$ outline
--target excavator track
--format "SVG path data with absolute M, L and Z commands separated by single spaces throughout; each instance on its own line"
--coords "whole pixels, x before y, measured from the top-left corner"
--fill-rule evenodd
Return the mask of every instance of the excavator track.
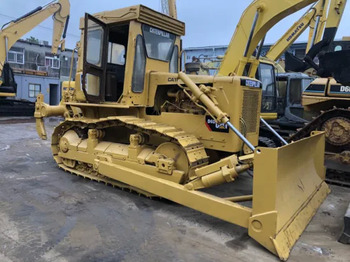
M 320 115 L 314 119 L 304 127 L 296 132 L 296 133 L 289 138 L 289 141 L 296 141 L 309 136 L 311 132 L 317 130 L 324 131 L 324 128 L 327 127 L 327 123 L 334 121 L 334 119 L 345 122 L 347 124 L 350 120 L 350 108 L 346 109 L 342 108 L 334 108 L 327 111 L 322 111 Z M 335 158 L 342 159 L 342 153 L 346 152 L 350 150 L 350 144 L 348 141 L 350 140 L 350 133 L 348 129 L 346 132 L 349 137 L 347 138 L 342 137 L 342 140 L 347 142 L 337 144 L 331 141 L 326 138 L 326 154 L 332 155 L 333 160 Z M 332 168 L 328 168 L 327 173 L 327 183 L 339 185 L 345 187 L 350 187 L 350 173 L 343 170 L 340 170 Z M 337 152 L 332 152 L 333 149 Z
M 7 99 L 0 99 L 0 117 L 7 117 L 28 116 L 33 116 L 35 108 L 35 103 L 33 102 L 23 100 Z
M 166 142 L 173 142 L 180 146 L 186 154 L 189 162 L 189 169 L 190 171 L 202 166 L 207 165 L 209 158 L 206 153 L 204 146 L 202 144 L 195 136 L 175 127 L 150 121 L 132 116 L 120 116 L 116 117 L 111 117 L 100 119 L 96 121 L 86 120 L 66 120 L 56 127 L 52 136 L 52 149 L 55 160 L 59 167 L 66 171 L 81 177 L 95 181 L 100 182 L 125 190 L 129 190 L 145 196 L 151 198 L 156 196 L 150 193 L 135 187 L 122 183 L 100 174 L 94 170 L 91 164 L 85 163 L 79 163 L 75 168 L 71 168 L 64 164 L 64 162 L 58 155 L 60 138 L 68 131 L 74 129 L 78 130 L 91 129 L 95 129 L 102 130 L 111 127 L 125 127 L 131 130 L 151 136 L 156 136 Z
M 322 131 L 322 126 L 330 119 L 338 117 L 344 119 L 350 119 L 350 108 L 346 109 L 338 108 L 333 108 L 333 109 L 326 111 L 321 112 L 321 114 L 310 122 L 304 127 L 300 129 L 294 134 L 289 138 L 289 141 L 296 141 L 309 136 L 312 131 L 318 130 Z M 349 144 L 347 144 L 342 146 L 345 148 L 343 150 L 349 149 Z

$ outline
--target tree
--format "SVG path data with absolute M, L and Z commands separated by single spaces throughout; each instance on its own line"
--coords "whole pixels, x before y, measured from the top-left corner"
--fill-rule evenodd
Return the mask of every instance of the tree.
M 32 36 L 30 36 L 30 37 L 25 40 L 29 42 L 31 43 L 38 44 L 39 44 L 39 39 L 36 38 Z

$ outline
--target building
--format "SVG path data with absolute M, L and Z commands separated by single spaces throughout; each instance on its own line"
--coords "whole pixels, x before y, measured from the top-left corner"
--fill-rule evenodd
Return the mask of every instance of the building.
M 56 55 L 51 54 L 51 47 L 46 41 L 39 43 L 24 40 L 20 40 L 8 51 L 7 60 L 14 72 L 16 81 L 18 86 L 16 99 L 22 100 L 21 99 L 35 102 L 36 98 L 39 93 L 43 93 L 44 95 L 45 102 L 51 105 L 55 105 L 59 103 L 61 96 L 61 90 L 62 82 L 69 79 L 71 61 L 73 54 L 73 50 L 67 50 Z M 74 52 L 73 73 L 73 77 L 75 76 L 77 60 L 77 56 Z

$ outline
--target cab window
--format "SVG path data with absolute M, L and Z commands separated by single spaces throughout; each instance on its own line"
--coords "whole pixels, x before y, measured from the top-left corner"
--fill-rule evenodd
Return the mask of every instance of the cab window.
M 145 75 L 146 59 L 143 37 L 140 35 L 138 35 L 136 41 L 136 47 L 135 54 L 134 67 L 132 81 L 132 91 L 136 93 L 140 93 L 143 92 L 144 86 Z
M 146 25 L 143 25 L 142 27 L 145 43 L 147 55 L 149 58 L 166 61 L 170 61 L 174 47 L 175 40 L 176 36 L 175 35 L 160 29 Z
M 89 26 L 87 38 L 87 59 L 86 59 L 88 63 L 98 66 L 101 66 L 102 48 L 102 44 L 104 32 L 102 28 L 91 20 L 89 20 Z

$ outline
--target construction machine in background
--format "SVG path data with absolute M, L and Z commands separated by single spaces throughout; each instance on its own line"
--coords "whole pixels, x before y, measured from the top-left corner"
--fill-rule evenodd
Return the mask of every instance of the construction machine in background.
M 318 43 L 312 47 L 303 60 L 292 58 L 292 62 L 288 67 L 296 71 L 309 68 L 313 68 L 321 78 L 316 79 L 302 92 L 302 103 L 304 110 L 303 118 L 309 121 L 306 124 L 290 137 L 290 141 L 294 141 L 304 138 L 311 132 L 318 130 L 326 132 L 326 162 L 329 170 L 328 175 L 328 181 L 342 185 L 350 186 L 350 84 L 350 50 L 330 50 L 330 44 L 333 40 L 338 27 L 340 18 L 345 8 L 346 1 L 337 1 L 338 5 L 336 3 L 329 11 L 332 18 L 327 21 L 327 27 L 323 35 L 323 39 Z M 319 64 L 315 62 L 315 59 L 319 60 Z
M 315 57 L 330 48 L 335 36 L 344 12 L 347 0 L 327 0 L 329 1 L 320 0 L 309 8 L 305 13 L 270 49 L 266 54 L 265 58 L 271 61 L 277 61 L 284 53 L 286 58 L 286 73 L 282 70 L 278 70 L 277 81 L 278 90 L 271 99 L 277 101 L 277 106 L 278 118 L 274 119 L 269 119 L 269 123 L 277 130 L 280 135 L 287 139 L 308 123 L 310 119 L 305 112 L 302 103 L 302 93 L 316 77 L 317 73 L 315 69 L 310 69 L 306 65 L 290 73 L 291 66 L 291 62 L 300 60 L 286 51 L 308 27 L 309 29 L 309 36 L 306 50 L 307 54 L 311 54 Z M 266 127 L 262 127 L 261 135 L 271 140 L 278 145 L 278 141 L 273 137 L 269 135 L 270 133 Z
M 328 20 L 334 20 L 333 14 L 327 12 L 339 0 L 331 0 L 329 1 L 319 0 L 312 5 L 302 16 L 299 20 L 292 25 L 286 32 L 270 49 L 264 56 L 260 58 L 260 63 L 257 72 L 256 78 L 263 82 L 263 97 L 261 115 L 264 119 L 272 123 L 277 128 L 284 126 L 279 132 L 284 136 L 288 137 L 307 122 L 298 115 L 293 115 L 293 112 L 296 107 L 301 108 L 301 93 L 306 86 L 313 78 L 307 75 L 294 73 L 290 74 L 285 72 L 284 68 L 277 62 L 280 58 L 305 30 L 309 29 L 308 51 L 312 44 L 318 43 L 321 39 L 325 27 Z M 209 74 L 209 69 L 216 69 L 217 73 L 224 75 L 229 74 L 231 70 L 230 65 L 235 64 L 236 54 L 232 52 L 227 52 L 223 57 L 211 58 L 207 62 L 195 61 L 186 64 L 186 72 L 197 74 Z M 279 140 L 274 137 L 268 129 L 262 126 L 261 135 L 261 144 L 265 146 L 269 145 L 273 146 L 280 145 Z M 282 94 L 290 94 L 294 101 L 285 98 Z M 295 104 L 295 95 L 299 95 L 300 104 Z M 256 51 L 260 55 L 262 46 L 265 42 L 264 40 Z M 230 47 L 230 46 L 239 42 L 232 40 L 229 47 L 235 50 L 236 46 Z M 226 65 L 219 66 L 223 58 L 226 58 Z M 279 78 L 282 82 L 283 90 L 279 90 Z M 341 19 L 343 8 L 341 8 L 338 17 L 338 21 Z M 244 35 L 247 40 L 249 35 Z M 293 89 L 298 87 L 298 91 Z M 227 71 L 225 67 L 229 67 Z
M 241 33 L 252 34 L 247 42 L 243 36 L 241 42 L 235 52 L 240 57 L 229 76 L 208 76 L 190 75 L 180 72 L 181 37 L 185 32 L 185 26 L 183 22 L 140 5 L 91 15 L 87 14 L 80 20 L 81 38 L 78 53 L 79 59 L 75 81 L 64 82 L 61 103 L 57 106 L 49 106 L 43 102 L 43 95 L 38 95 L 35 114 L 37 130 L 40 138 L 47 139 L 43 118 L 56 115 L 66 118 L 54 130 L 51 141 L 53 157 L 60 168 L 75 175 L 129 189 L 150 197 L 162 197 L 237 225 L 247 228 L 250 236 L 282 260 L 287 260 L 291 249 L 330 191 L 325 181 L 324 154 L 324 133 L 314 131 L 309 138 L 277 148 L 258 147 L 262 88 L 262 83 L 254 78 L 260 61 L 253 53 L 259 43 L 270 29 L 283 18 L 315 2 L 311 0 L 255 0 L 244 12 L 234 39 L 239 39 Z M 250 168 L 254 169 L 251 194 L 240 194 L 234 188 L 234 183 L 244 171 Z M 206 193 L 203 189 L 218 187 L 230 182 L 235 190 L 230 197 Z
M 55 0 L 44 6 L 40 6 L 24 15 L 3 25 L 0 31 L 0 112 L 0 116 L 31 116 L 34 112 L 34 102 L 19 100 L 14 99 L 17 92 L 17 86 L 12 69 L 7 61 L 7 54 L 11 47 L 22 37 L 38 25 L 52 15 L 54 23 L 52 41 L 52 53 L 57 54 L 59 46 L 64 51 L 64 41 L 66 34 L 69 19 L 70 5 L 69 0 Z

